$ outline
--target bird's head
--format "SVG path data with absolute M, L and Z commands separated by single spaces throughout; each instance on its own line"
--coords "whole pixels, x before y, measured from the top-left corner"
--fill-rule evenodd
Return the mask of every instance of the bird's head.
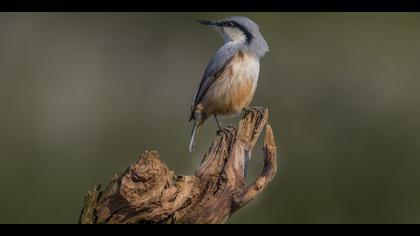
M 219 21 L 207 20 L 198 20 L 199 23 L 213 27 L 217 31 L 221 34 L 224 39 L 225 43 L 230 42 L 246 45 L 250 49 L 254 51 L 260 57 L 264 55 L 269 49 L 267 44 L 260 32 L 258 25 L 247 17 L 239 16 L 232 16 Z

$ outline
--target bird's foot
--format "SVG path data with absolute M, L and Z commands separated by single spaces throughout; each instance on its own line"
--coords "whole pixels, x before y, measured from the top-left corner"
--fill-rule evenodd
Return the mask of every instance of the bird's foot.
M 218 134 L 222 133 L 229 137 L 230 136 L 235 137 L 236 135 L 236 126 L 235 126 L 231 124 L 230 123 L 227 127 L 223 127 L 217 131 L 217 135 L 220 135 Z
M 248 108 L 244 108 L 243 110 L 245 113 L 245 115 L 251 112 L 254 112 L 255 111 L 259 113 L 261 115 L 259 116 L 264 116 L 265 112 L 266 112 L 266 108 L 262 107 L 246 107 Z

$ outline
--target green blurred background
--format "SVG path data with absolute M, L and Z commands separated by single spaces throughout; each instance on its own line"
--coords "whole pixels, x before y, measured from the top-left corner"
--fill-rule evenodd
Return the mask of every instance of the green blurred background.
M 262 59 L 259 84 L 253 104 L 270 108 L 270 120 L 277 140 L 279 170 L 274 180 L 259 197 L 232 217 L 227 223 L 420 223 L 420 65 L 420 14 L 416 13 L 0 13 L 0 210 L 0 223 L 77 223 L 85 192 L 97 183 L 106 183 L 115 172 L 135 161 L 144 150 L 159 150 L 162 159 L 178 174 L 191 175 L 214 138 L 217 127 L 213 119 L 208 121 L 198 136 L 195 153 L 188 153 L 187 146 L 191 125 L 187 122 L 192 98 L 206 64 L 223 40 L 211 29 L 196 23 L 195 19 L 218 19 L 233 15 L 245 15 L 256 21 L 272 50 Z M 259 142 L 250 165 L 250 182 L 262 169 L 262 150 Z M 239 118 L 224 118 L 223 124 L 236 123 Z

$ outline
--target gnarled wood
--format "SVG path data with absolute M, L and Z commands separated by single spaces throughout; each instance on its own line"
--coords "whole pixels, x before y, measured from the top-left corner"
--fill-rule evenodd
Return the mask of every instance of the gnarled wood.
M 235 212 L 250 202 L 265 188 L 275 175 L 277 169 L 276 156 L 276 147 L 271 127 L 267 124 L 268 110 L 260 108 L 255 108 L 247 111 L 237 127 L 229 127 L 217 135 L 210 148 L 197 168 L 194 176 L 177 176 L 161 161 L 156 151 L 146 151 L 140 156 L 139 160 L 121 173 L 114 176 L 103 192 L 98 186 L 86 194 L 84 206 L 79 220 L 81 224 L 107 223 L 223 223 Z M 252 185 L 246 187 L 245 180 L 247 165 L 254 146 L 264 126 L 266 130 L 264 142 L 264 167 L 262 173 Z

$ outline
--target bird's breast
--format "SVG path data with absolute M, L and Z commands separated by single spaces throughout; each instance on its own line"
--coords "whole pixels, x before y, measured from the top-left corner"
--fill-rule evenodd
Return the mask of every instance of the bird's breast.
M 257 85 L 259 70 L 259 60 L 253 56 L 239 51 L 238 54 L 233 58 L 231 62 L 220 75 L 216 79 L 203 98 L 203 106 L 207 108 L 208 113 L 212 113 L 230 115 L 240 113 L 243 108 L 249 105 L 255 92 Z
M 219 82 L 224 84 L 230 92 L 235 92 L 236 89 L 241 90 L 246 84 L 251 86 L 252 95 L 257 85 L 259 73 L 259 60 L 253 56 L 249 54 L 241 52 L 239 51 L 229 66 L 218 80 Z
M 233 72 L 239 79 L 250 80 L 254 83 L 256 84 L 258 80 L 259 70 L 260 67 L 259 60 L 252 55 L 246 53 L 240 52 L 239 52 L 235 59 L 237 59 L 232 61 L 232 68 Z

